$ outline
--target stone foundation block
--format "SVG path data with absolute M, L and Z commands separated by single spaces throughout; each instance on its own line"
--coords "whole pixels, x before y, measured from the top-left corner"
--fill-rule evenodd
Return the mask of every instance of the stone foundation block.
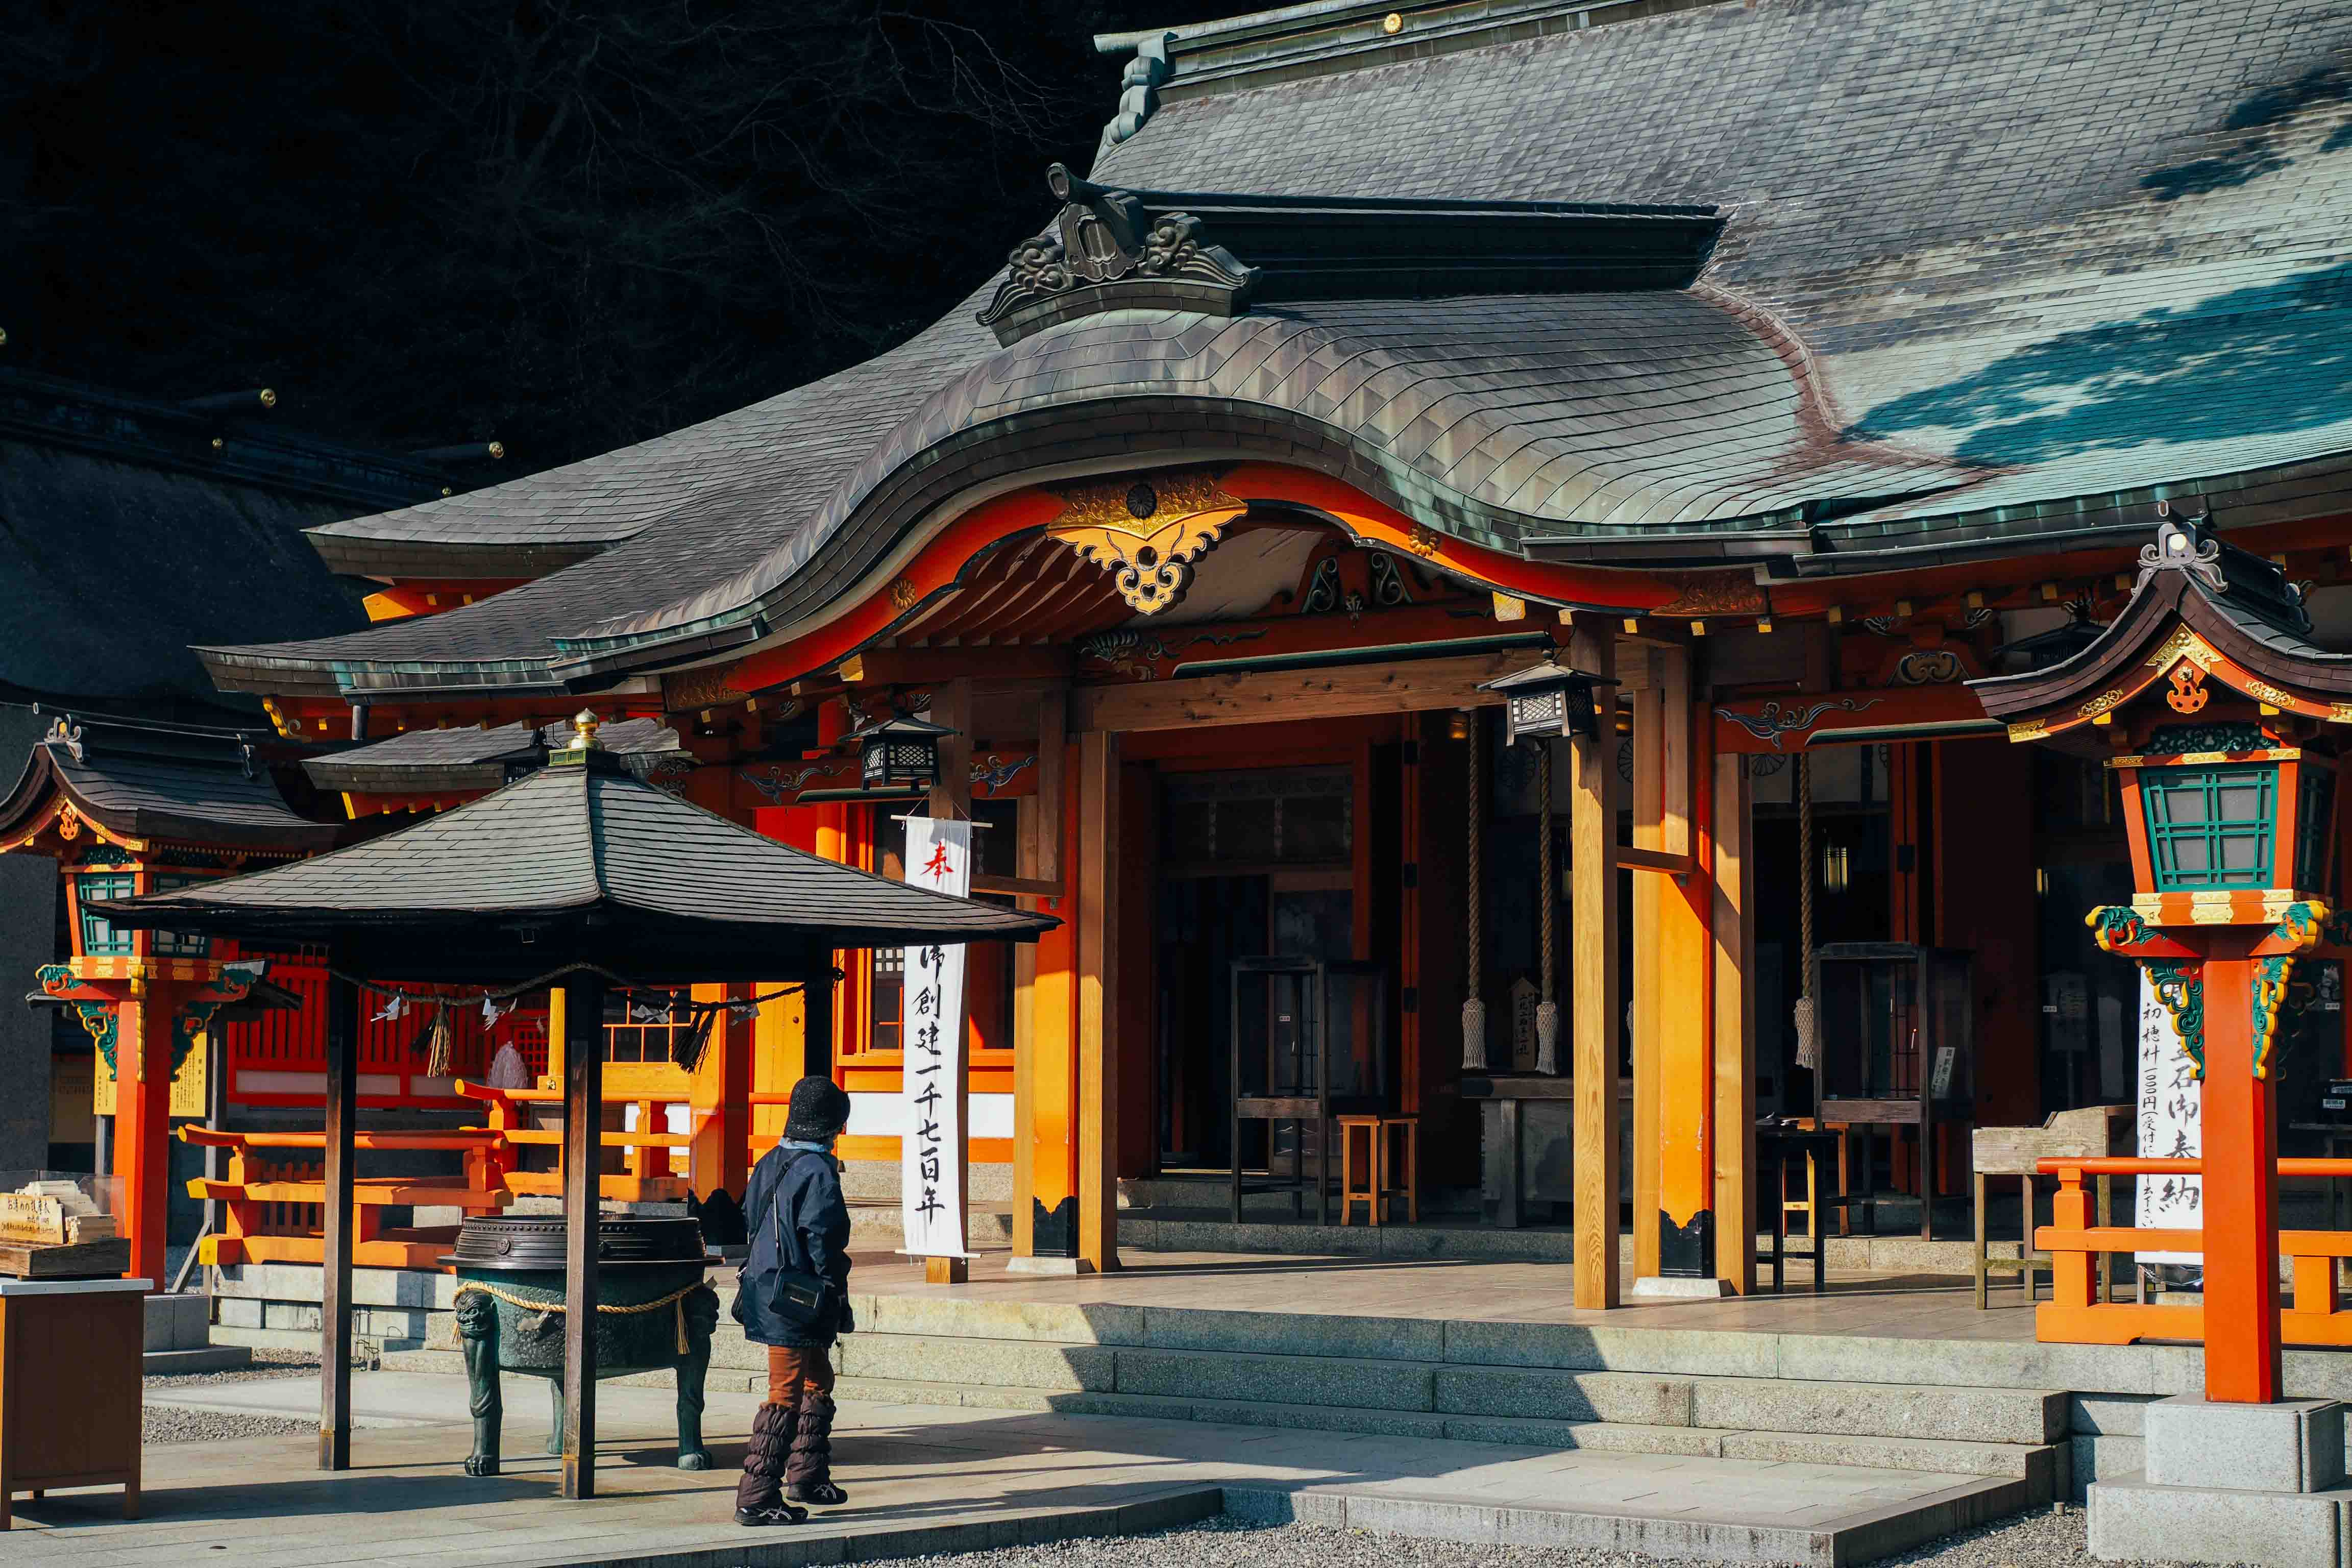
M 2237 1490 L 2157 1485 L 2137 1479 L 2098 1482 L 2088 1488 L 2089 1549 L 2094 1557 L 2109 1560 L 2263 1564 L 2265 1568 L 2338 1568 L 2347 1493 Z
M 2145 1410 L 2146 1479 L 2151 1485 L 2285 1492 L 2317 1492 L 2342 1486 L 2345 1479 L 2345 1406 L 2333 1401 L 2293 1401 L 2266 1405 L 2211 1403 L 2191 1394 L 2154 1403 Z

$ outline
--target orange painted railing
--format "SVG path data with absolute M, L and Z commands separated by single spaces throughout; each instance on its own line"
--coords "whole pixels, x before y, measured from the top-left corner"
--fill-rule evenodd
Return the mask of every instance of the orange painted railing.
M 2034 1229 L 2034 1247 L 2052 1256 L 2053 1299 L 2036 1308 L 2036 1340 L 2046 1342 L 2126 1344 L 2143 1339 L 2202 1341 L 2205 1336 L 2203 1306 L 2094 1300 L 2095 1257 L 2118 1253 L 2151 1252 L 2200 1254 L 2204 1249 L 2202 1230 L 2093 1225 L 2093 1195 L 2085 1180 L 2104 1176 L 2203 1175 L 2201 1160 L 2123 1157 L 2061 1158 L 2041 1160 L 2038 1171 L 2059 1179 L 2051 1225 Z M 2352 1311 L 2345 1310 L 2337 1260 L 2352 1257 L 2352 1232 L 2281 1230 L 2278 1251 L 2292 1261 L 2292 1300 L 2281 1310 L 2282 1337 L 2289 1344 L 2352 1346 Z M 2352 1179 L 2352 1159 L 2279 1159 L 2276 1169 L 2281 1177 Z
M 459 1080 L 457 1094 L 487 1103 L 491 1130 L 500 1135 L 503 1184 L 512 1193 L 559 1197 L 562 1192 L 561 1129 L 530 1126 L 528 1106 L 562 1103 L 562 1092 L 551 1089 L 508 1089 Z M 634 1104 L 639 1107 L 638 1131 L 602 1131 L 601 1147 L 625 1149 L 626 1172 L 599 1175 L 600 1194 L 606 1200 L 627 1202 L 683 1202 L 692 1189 L 689 1177 L 677 1173 L 669 1152 L 692 1148 L 693 1132 L 650 1131 L 655 1106 L 677 1102 L 632 1094 L 606 1095 L 606 1103 Z M 519 1152 L 525 1147 L 553 1147 L 558 1152 L 554 1170 L 528 1172 L 520 1168 Z
M 199 1260 L 209 1265 L 270 1262 L 320 1263 L 324 1259 L 323 1207 L 325 1190 L 321 1163 L 292 1158 L 275 1163 L 257 1157 L 260 1151 L 313 1151 L 323 1161 L 324 1133 L 296 1131 L 229 1132 L 184 1125 L 177 1134 L 185 1142 L 229 1151 L 225 1179 L 195 1178 L 186 1184 L 191 1196 L 221 1202 L 221 1229 L 199 1242 Z M 353 1261 L 362 1267 L 435 1268 L 456 1237 L 455 1227 L 387 1226 L 383 1222 L 386 1209 L 396 1207 L 453 1208 L 467 1213 L 494 1213 L 511 1202 L 494 1159 L 501 1136 L 486 1129 L 441 1131 L 357 1131 L 352 1140 L 359 1150 L 460 1151 L 467 1156 L 461 1178 L 355 1178 Z

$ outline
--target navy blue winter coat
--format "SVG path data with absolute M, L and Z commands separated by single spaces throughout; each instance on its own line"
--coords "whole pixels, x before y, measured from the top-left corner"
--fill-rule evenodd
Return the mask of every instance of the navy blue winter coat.
M 754 1313 L 746 1319 L 746 1336 L 757 1342 L 803 1348 L 824 1347 L 854 1329 L 845 1289 L 852 1264 L 847 1252 L 851 1224 L 834 1162 L 828 1154 L 778 1146 L 761 1159 L 748 1182 L 743 1218 L 750 1234 L 750 1251 L 744 1272 L 746 1285 L 764 1269 L 780 1267 L 822 1277 L 834 1282 L 835 1309 L 831 1321 L 803 1331 L 761 1323 L 770 1314 Z

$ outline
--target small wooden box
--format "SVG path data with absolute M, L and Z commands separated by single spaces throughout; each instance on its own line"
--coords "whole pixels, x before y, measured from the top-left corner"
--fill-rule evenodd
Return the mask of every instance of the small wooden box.
M 152 1286 L 147 1279 L 0 1280 L 0 1531 L 11 1527 L 13 1498 L 21 1493 L 84 1487 L 122 1485 L 124 1518 L 137 1517 L 140 1489 L 145 1297 Z

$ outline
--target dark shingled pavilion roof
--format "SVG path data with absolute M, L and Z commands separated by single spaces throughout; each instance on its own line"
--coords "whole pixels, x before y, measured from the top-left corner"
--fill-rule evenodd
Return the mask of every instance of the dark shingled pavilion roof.
M 520 979 L 577 960 L 597 963 L 628 979 L 669 984 L 761 975 L 799 977 L 822 950 L 1032 938 L 1059 923 L 1052 918 L 937 893 L 823 860 L 745 829 L 618 772 L 616 764 L 592 751 L 587 763 L 557 762 L 482 799 L 334 853 L 253 874 L 91 907 L 127 925 L 336 943 L 346 963 L 376 979 Z
M 68 720 L 32 750 L 19 779 L 0 805 L 0 841 L 15 837 L 60 794 L 76 812 L 114 837 L 304 854 L 331 847 L 341 834 L 338 825 L 304 816 L 290 807 L 275 770 L 233 734 L 184 734 L 106 726 L 100 721 Z
M 1544 559 L 1750 561 L 1769 576 L 1874 570 L 2145 535 L 2158 498 L 2207 495 L 2225 527 L 2342 511 L 2352 494 L 2352 18 L 2338 0 L 1780 0 L 1667 5 L 1605 0 L 1470 0 L 1418 7 L 1385 39 L 1379 6 L 1322 1 L 1233 22 L 1136 36 L 1119 117 L 1089 177 L 1105 187 L 1290 199 L 1309 236 L 1316 200 L 1688 204 L 1721 214 L 1722 230 L 1688 289 L 1468 294 L 1402 288 L 1376 268 L 1361 298 L 1266 298 L 1234 316 L 1142 307 L 1074 316 L 1003 347 L 976 319 L 998 278 L 912 341 L 864 364 L 694 427 L 530 479 L 311 532 L 340 572 L 507 576 L 520 553 L 585 553 L 580 563 L 467 606 L 340 637 L 204 650 L 225 685 L 366 695 L 543 689 L 774 641 L 876 579 L 958 501 L 1021 476 L 1260 457 L 1332 473 L 1438 531 Z
M 564 744 L 572 731 L 567 722 L 539 726 L 520 722 L 489 729 L 472 727 L 415 730 L 329 755 L 308 759 L 301 764 L 314 784 L 324 790 L 391 794 L 493 789 L 509 781 L 509 770 L 519 771 L 543 763 L 546 751 Z M 604 724 L 596 734 L 600 747 L 612 754 L 651 763 L 672 757 L 689 759 L 676 731 L 652 718 Z

